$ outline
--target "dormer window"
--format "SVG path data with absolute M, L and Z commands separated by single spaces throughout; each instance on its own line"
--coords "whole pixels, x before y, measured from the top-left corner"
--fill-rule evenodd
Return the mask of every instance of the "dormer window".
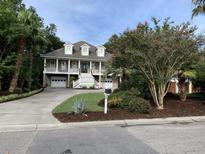
M 64 50 L 65 54 L 66 55 L 72 55 L 73 53 L 73 45 L 70 43 L 66 43 L 65 45 L 64 43 L 64 48 L 65 52 Z
M 81 46 L 81 55 L 84 56 L 88 56 L 89 54 L 89 46 L 86 44 L 85 44 Z
M 103 46 L 99 46 L 97 49 L 97 56 L 100 57 L 104 57 L 105 55 L 105 49 L 107 49 Z

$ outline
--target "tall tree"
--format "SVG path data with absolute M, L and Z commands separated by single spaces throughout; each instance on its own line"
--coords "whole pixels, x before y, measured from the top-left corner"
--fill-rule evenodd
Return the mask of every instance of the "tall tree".
M 47 42 L 46 48 L 45 50 L 46 52 L 50 52 L 52 51 L 60 48 L 63 47 L 64 42 L 60 40 L 60 38 L 56 36 L 57 28 L 55 24 L 48 24 L 50 25 L 46 26 L 45 31 Z
M 23 60 L 23 56 L 25 48 L 25 44 L 26 42 L 25 40 L 28 35 L 30 35 L 33 28 L 33 21 L 32 16 L 33 18 L 33 12 L 30 12 L 32 11 L 26 9 L 25 6 L 21 6 L 23 7 L 18 11 L 17 16 L 16 28 L 14 34 L 15 32 L 18 41 L 17 44 L 17 58 L 15 66 L 15 68 L 12 79 L 10 85 L 9 92 L 14 92 L 16 89 L 18 81 L 19 75 Z
M 27 49 L 29 52 L 29 75 L 28 88 L 31 89 L 32 81 L 32 77 L 33 71 L 32 73 L 33 67 L 33 55 L 40 50 L 38 49 L 42 47 L 46 41 L 45 36 L 42 30 L 43 30 L 43 24 L 42 20 L 38 15 L 36 12 L 35 8 L 31 7 L 28 9 L 31 13 L 32 11 L 32 25 L 31 34 L 26 38 L 28 38 L 26 43 L 28 44 L 28 49 Z
M 137 28 L 133 30 L 128 30 L 119 36 L 121 38 L 123 45 L 121 46 L 122 53 L 118 54 L 122 61 L 121 62 L 129 69 L 133 71 L 140 71 L 146 80 L 153 100 L 156 105 L 158 109 L 163 109 L 164 99 L 169 87 L 172 77 L 176 76 L 178 72 L 182 67 L 198 50 L 201 44 L 199 42 L 200 37 L 196 36 L 195 33 L 196 28 L 191 26 L 189 23 L 179 25 L 175 25 L 166 18 L 163 23 L 153 17 L 153 26 L 151 26 L 147 23 L 142 24 L 138 24 Z M 122 59 L 125 58 L 125 60 Z
M 14 55 L 10 52 L 15 52 L 16 45 L 15 44 L 14 40 L 13 29 L 15 28 L 16 18 L 16 13 L 21 7 L 21 0 L 1 0 L 0 3 L 0 64 L 1 68 L 0 73 L 0 89 L 1 91 L 3 77 L 2 75 L 8 74 L 7 67 L 11 67 L 7 65 L 9 64 L 11 65 L 14 63 L 8 63 L 8 59 L 10 59 L 10 54 Z M 12 69 L 8 69 L 10 72 L 11 70 Z M 6 57 L 9 56 L 8 58 Z
M 192 13 L 192 19 L 195 15 L 196 16 L 200 14 L 204 14 L 205 12 L 205 0 L 192 0 L 193 3 L 195 7 L 193 8 Z

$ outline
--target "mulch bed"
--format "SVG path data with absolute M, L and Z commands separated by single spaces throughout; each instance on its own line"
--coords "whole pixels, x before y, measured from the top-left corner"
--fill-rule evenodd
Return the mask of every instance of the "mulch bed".
M 106 115 L 102 112 L 93 112 L 87 113 L 86 112 L 87 116 L 83 115 L 77 115 L 65 113 L 53 113 L 53 114 L 59 121 L 64 122 L 73 122 L 92 121 L 114 120 L 133 119 L 141 119 L 145 118 L 149 119 L 154 118 L 178 117 L 189 116 L 205 116 L 205 101 L 195 100 L 188 100 L 185 102 L 181 102 L 177 100 L 168 99 L 164 105 L 164 109 L 162 110 L 158 110 L 155 108 L 153 106 L 149 114 L 140 114 L 132 113 L 125 109 L 110 109 Z

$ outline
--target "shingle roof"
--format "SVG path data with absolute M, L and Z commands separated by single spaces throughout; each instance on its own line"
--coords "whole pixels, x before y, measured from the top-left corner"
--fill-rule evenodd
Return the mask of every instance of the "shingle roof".
M 84 41 L 79 41 L 81 42 L 74 43 L 73 46 L 73 54 L 71 55 L 66 55 L 64 52 L 64 47 L 47 53 L 42 55 L 42 57 L 56 58 L 60 58 L 75 59 L 79 59 L 92 60 L 96 60 L 105 61 L 111 59 L 111 57 L 112 55 L 107 52 L 105 52 L 105 57 L 98 57 L 97 54 L 97 48 L 94 46 Z M 89 47 L 89 56 L 82 56 L 81 53 L 81 47 L 84 43 L 85 44 L 89 45 L 90 49 Z

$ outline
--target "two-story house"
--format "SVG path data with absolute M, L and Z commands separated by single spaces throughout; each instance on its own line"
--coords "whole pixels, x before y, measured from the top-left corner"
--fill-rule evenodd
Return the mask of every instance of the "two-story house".
M 96 47 L 84 41 L 81 41 L 73 44 L 71 43 L 66 43 L 63 48 L 58 49 L 48 53 L 41 55 L 44 59 L 43 83 L 44 87 L 48 86 L 53 87 L 65 87 L 82 88 L 86 87 L 88 88 L 93 87 L 98 88 L 102 88 L 104 83 L 103 73 L 105 72 L 105 63 L 112 58 L 110 54 L 104 50 L 106 50 L 104 46 L 100 46 Z M 106 84 L 110 84 L 111 88 L 117 88 L 117 82 L 113 82 L 112 79 L 106 80 Z

